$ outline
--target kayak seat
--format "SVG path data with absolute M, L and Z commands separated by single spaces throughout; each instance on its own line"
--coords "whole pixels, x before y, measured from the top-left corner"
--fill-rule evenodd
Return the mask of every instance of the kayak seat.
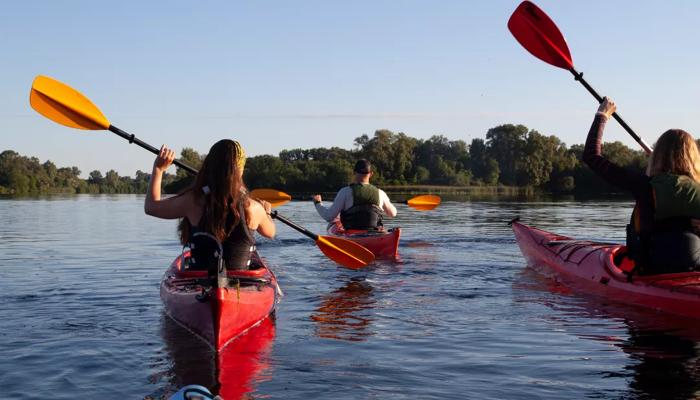
M 190 258 L 190 251 L 186 250 L 181 257 L 177 257 L 173 262 L 171 266 L 175 272 L 178 278 L 207 278 L 207 270 L 194 270 L 190 268 L 186 268 Z M 266 267 L 257 254 L 254 263 L 250 264 L 255 267 L 248 270 L 227 270 L 227 276 L 230 278 L 266 278 L 270 276 L 270 272 Z M 184 265 L 182 261 L 184 258 Z

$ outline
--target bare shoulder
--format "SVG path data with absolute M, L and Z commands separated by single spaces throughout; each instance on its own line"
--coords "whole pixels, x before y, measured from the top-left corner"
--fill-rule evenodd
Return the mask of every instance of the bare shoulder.
M 196 196 L 192 190 L 188 190 L 184 192 L 177 195 L 178 201 L 182 204 L 189 209 L 199 209 L 203 206 L 203 202 L 200 196 Z
M 244 206 L 245 208 L 251 212 L 264 212 L 264 208 L 263 207 L 259 202 L 249 198 L 248 197 L 247 202 Z
M 244 206 L 247 215 L 250 219 L 258 221 L 262 219 L 266 214 L 264 207 L 259 202 L 252 199 L 247 199 L 247 203 Z

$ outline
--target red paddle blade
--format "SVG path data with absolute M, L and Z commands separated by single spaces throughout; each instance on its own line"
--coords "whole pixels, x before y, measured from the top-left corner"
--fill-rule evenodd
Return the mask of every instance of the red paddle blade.
M 542 10 L 533 3 L 529 1 L 523 1 L 516 9 L 509 20 L 508 24 L 508 28 L 519 43 L 534 56 L 554 66 L 568 70 L 573 68 L 573 62 L 566 41 L 556 25 Z

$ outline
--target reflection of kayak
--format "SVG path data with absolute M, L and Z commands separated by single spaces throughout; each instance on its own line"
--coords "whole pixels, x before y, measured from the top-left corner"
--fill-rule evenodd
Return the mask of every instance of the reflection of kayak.
M 246 399 L 245 394 L 254 393 L 258 384 L 271 379 L 272 367 L 269 359 L 275 334 L 274 318 L 270 317 L 264 320 L 257 326 L 247 332 L 228 346 L 224 351 L 219 354 L 218 363 L 218 378 L 220 386 L 219 393 L 224 400 Z M 253 398 L 258 396 L 249 396 Z
M 599 243 L 574 239 L 527 226 L 518 222 L 513 222 L 512 227 L 518 244 L 529 265 L 537 270 L 546 274 L 555 274 L 572 287 L 579 290 L 603 296 L 618 301 L 700 319 L 700 272 L 677 273 L 630 277 L 615 264 L 616 255 L 621 255 L 626 248 L 621 244 Z
M 315 313 L 311 315 L 311 319 L 316 323 L 316 336 L 323 338 L 352 341 L 363 341 L 374 334 L 371 326 L 374 319 L 372 310 L 376 302 L 373 292 L 374 288 L 368 281 L 362 278 L 353 278 L 342 287 L 322 297 L 321 302 Z
M 181 271 L 182 259 L 189 257 L 189 252 L 175 259 L 161 281 L 160 291 L 166 314 L 211 346 L 214 350 L 221 350 L 231 341 L 266 318 L 275 308 L 277 292 L 277 283 L 274 276 L 257 255 L 252 264 L 259 267 L 245 271 L 227 271 L 227 279 L 218 278 L 208 279 L 206 271 Z M 212 280 L 222 282 L 222 287 L 212 287 Z
M 345 230 L 340 222 L 337 222 L 329 224 L 327 230 L 329 234 L 353 241 L 363 246 L 372 252 L 376 258 L 398 258 L 398 246 L 400 238 L 401 229 L 398 227 L 387 230 L 382 229 L 378 230 Z
M 222 351 L 215 353 L 208 346 L 185 330 L 170 318 L 164 318 L 162 326 L 162 334 L 170 360 L 167 372 L 172 386 L 179 387 L 186 384 L 198 384 L 206 387 L 226 400 L 244 399 L 246 394 L 255 392 L 259 383 L 270 379 L 272 372 L 270 357 L 275 335 L 274 314 L 250 329 L 233 341 Z

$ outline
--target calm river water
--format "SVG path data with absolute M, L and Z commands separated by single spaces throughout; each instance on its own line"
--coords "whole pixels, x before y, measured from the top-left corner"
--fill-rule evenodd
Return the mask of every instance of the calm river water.
M 242 398 L 275 399 L 565 399 L 598 398 L 633 399 L 691 399 L 700 389 L 700 366 L 697 347 L 700 324 L 576 294 L 527 268 L 506 222 L 515 216 L 542 228 L 578 237 L 621 241 L 631 202 L 596 201 L 520 202 L 478 201 L 446 202 L 433 212 L 418 212 L 399 205 L 399 217 L 390 223 L 404 227 L 400 263 L 382 262 L 362 271 L 345 270 L 323 256 L 311 241 L 279 223 L 277 240 L 260 242 L 259 249 L 277 275 L 285 295 L 278 306 L 275 322 L 258 327 L 226 350 L 217 369 L 209 351 L 164 316 L 158 290 L 161 275 L 180 249 L 176 239 L 176 223 L 144 216 L 142 196 L 79 196 L 36 199 L 0 200 L 0 244 L 4 261 L 0 271 L 0 399 L 163 399 L 184 384 L 199 383 L 222 392 L 227 400 Z M 285 216 L 322 234 L 325 227 L 309 202 L 293 202 L 279 209 Z

